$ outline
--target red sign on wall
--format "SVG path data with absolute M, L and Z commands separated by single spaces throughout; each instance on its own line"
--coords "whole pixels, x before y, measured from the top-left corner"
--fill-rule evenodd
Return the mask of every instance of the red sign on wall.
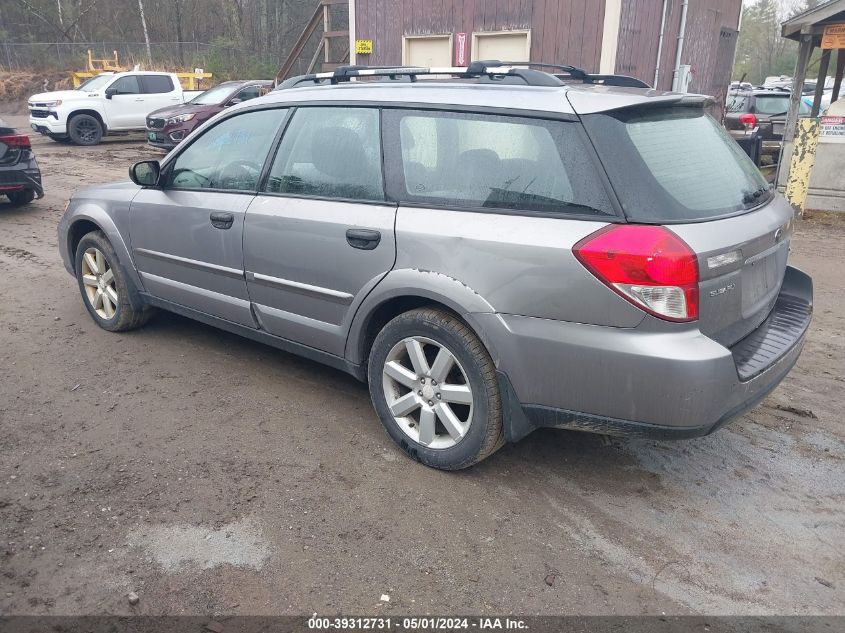
M 455 46 L 455 65 L 461 67 L 466 66 L 468 62 L 467 48 L 467 32 L 456 33 Z

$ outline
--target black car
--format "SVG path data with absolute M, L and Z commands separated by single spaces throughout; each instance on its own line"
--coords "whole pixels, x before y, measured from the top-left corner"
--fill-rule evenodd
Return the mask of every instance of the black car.
M 6 195 L 13 204 L 20 205 L 29 203 L 36 197 L 43 198 L 43 190 L 40 171 L 31 148 L 29 137 L 24 134 L 20 134 L 0 118 L 0 194 Z
M 739 141 L 756 129 L 762 138 L 762 151 L 764 155 L 777 156 L 780 151 L 786 116 L 789 107 L 790 91 L 779 89 L 756 88 L 751 90 L 731 90 L 727 99 L 724 125 L 734 139 Z M 802 99 L 799 109 L 799 117 L 809 116 L 811 109 Z

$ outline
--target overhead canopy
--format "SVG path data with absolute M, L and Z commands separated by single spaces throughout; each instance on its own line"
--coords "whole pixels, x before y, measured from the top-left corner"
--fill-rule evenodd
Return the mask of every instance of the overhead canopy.
M 845 22 L 845 0 L 830 0 L 793 17 L 782 24 L 782 37 L 799 41 L 802 34 L 821 36 L 826 25 Z

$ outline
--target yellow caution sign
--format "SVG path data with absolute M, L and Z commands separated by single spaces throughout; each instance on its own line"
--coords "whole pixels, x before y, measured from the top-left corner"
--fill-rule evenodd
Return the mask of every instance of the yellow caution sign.
M 845 49 L 845 24 L 833 24 L 825 27 L 821 43 L 821 49 Z
M 355 44 L 355 50 L 356 54 L 371 54 L 373 51 L 373 41 L 368 39 L 356 39 Z

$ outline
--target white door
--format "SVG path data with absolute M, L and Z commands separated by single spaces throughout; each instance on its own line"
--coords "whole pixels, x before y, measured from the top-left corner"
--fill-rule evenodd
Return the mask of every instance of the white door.
M 452 67 L 452 48 L 450 35 L 443 36 L 427 36 L 423 37 L 409 36 L 404 37 L 404 56 L 403 63 L 406 65 L 424 67 Z
M 530 57 L 530 40 L 528 31 L 518 31 L 514 32 L 478 33 L 473 34 L 472 60 L 497 60 L 514 62 L 529 61 Z
M 143 94 L 137 75 L 129 75 L 117 78 L 106 90 L 105 112 L 109 129 L 127 129 L 144 127 L 147 111 L 146 95 Z

